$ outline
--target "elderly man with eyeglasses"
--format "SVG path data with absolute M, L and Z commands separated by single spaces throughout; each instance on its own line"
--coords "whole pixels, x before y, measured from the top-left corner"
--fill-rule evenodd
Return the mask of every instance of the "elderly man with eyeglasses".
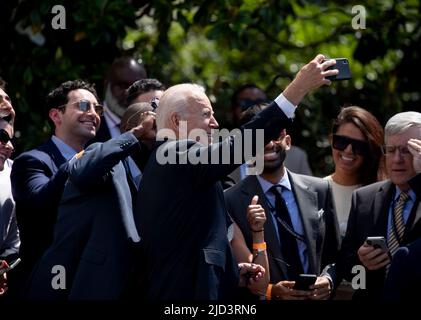
M 352 272 L 354 265 L 362 265 L 366 274 L 366 280 L 362 287 L 354 295 L 353 299 L 381 299 L 385 278 L 388 272 L 391 259 L 399 248 L 421 237 L 421 215 L 419 185 L 421 123 L 421 112 L 403 112 L 395 115 L 388 121 L 385 127 L 385 144 L 382 149 L 385 157 L 385 164 L 389 180 L 378 182 L 356 190 L 352 197 L 352 202 L 346 235 L 342 243 L 342 260 L 340 264 L 342 271 L 349 282 L 355 276 Z M 387 251 L 367 243 L 367 237 L 384 237 L 388 247 Z
M 13 196 L 16 202 L 16 214 L 22 243 L 20 252 L 22 257 L 18 279 L 17 288 L 23 285 L 36 262 L 51 243 L 53 238 L 53 227 L 57 217 L 57 210 L 68 175 L 68 162 L 74 155 L 82 150 L 87 142 L 94 137 L 100 123 L 100 118 L 103 108 L 98 103 L 98 97 L 93 85 L 80 80 L 66 81 L 49 93 L 47 97 L 45 106 L 48 111 L 48 119 L 52 128 L 52 135 L 41 145 L 20 155 L 15 160 L 12 170 L 11 176 Z

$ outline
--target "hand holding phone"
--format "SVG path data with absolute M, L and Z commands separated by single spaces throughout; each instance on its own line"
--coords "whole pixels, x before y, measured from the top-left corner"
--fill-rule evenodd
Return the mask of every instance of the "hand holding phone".
M 337 75 L 325 77 L 332 81 L 344 80 L 348 80 L 351 79 L 351 73 L 348 60 L 345 58 L 335 58 L 336 64 L 332 66 L 327 68 L 326 70 L 336 69 L 340 72 Z
M 304 290 L 306 291 L 311 290 L 310 287 L 311 285 L 315 284 L 315 283 L 317 279 L 317 275 L 311 274 L 300 274 L 296 281 L 294 286 L 293 289 L 298 290 Z
M 368 245 L 372 246 L 377 249 L 377 248 L 381 248 L 383 251 L 387 252 L 389 251 L 386 240 L 385 239 L 383 236 L 378 236 L 374 237 L 367 237 L 366 242 Z

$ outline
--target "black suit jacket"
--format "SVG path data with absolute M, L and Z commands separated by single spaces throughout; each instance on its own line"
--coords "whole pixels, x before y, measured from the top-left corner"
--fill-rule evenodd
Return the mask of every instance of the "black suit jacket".
M 330 275 L 334 283 L 336 278 L 335 269 L 333 265 L 337 260 L 339 252 L 339 235 L 337 217 L 332 203 L 331 188 L 328 181 L 318 178 L 296 174 L 288 171 L 289 177 L 305 233 L 306 243 L 308 249 L 309 273 L 320 275 L 323 269 Z M 244 236 L 248 247 L 252 252 L 252 236 L 247 219 L 247 208 L 253 196 L 258 194 L 260 203 L 265 210 L 267 217 L 264 229 L 264 233 L 267 249 L 271 283 L 276 283 L 282 280 L 288 280 L 287 272 L 274 225 L 270 216 L 271 211 L 260 184 L 256 176 L 249 176 L 233 187 L 224 192 L 229 214 L 238 225 Z
M 22 154 L 15 159 L 12 169 L 11 175 L 12 191 L 16 204 L 16 214 L 21 240 L 20 254 L 22 258 L 22 262 L 19 267 L 23 272 L 22 278 L 28 275 L 37 261 L 52 242 L 54 224 L 57 217 L 57 209 L 68 175 L 68 164 L 52 140 L 48 139 L 43 145 Z
M 363 265 L 359 260 L 357 252 L 368 236 L 384 236 L 387 240 L 388 234 L 387 230 L 389 209 L 395 190 L 394 184 L 389 180 L 372 184 L 355 190 L 352 197 L 352 203 L 348 222 L 347 231 L 342 243 L 340 268 L 343 275 L 347 280 L 351 281 L 356 274 L 350 273 L 354 265 Z M 366 289 L 357 290 L 354 295 L 353 299 L 377 299 L 381 298 L 384 285 L 386 267 L 381 269 L 373 271 L 366 270 Z M 421 219 L 421 210 L 417 210 L 419 206 L 419 195 L 410 214 L 405 230 L 403 245 L 406 244 L 412 239 L 420 237 L 421 233 L 419 229 L 414 228 Z
M 149 298 L 155 300 L 179 300 L 194 299 L 199 300 L 220 299 L 231 297 L 238 283 L 237 265 L 231 251 L 227 235 L 228 217 L 226 213 L 223 191 L 219 180 L 230 172 L 238 165 L 233 164 L 234 138 L 230 137 L 222 142 L 206 147 L 199 147 L 195 141 L 178 140 L 159 143 L 149 159 L 143 175 L 137 201 L 136 214 L 140 216 L 142 238 L 144 243 L 149 284 Z M 243 129 L 265 129 L 265 144 L 279 135 L 280 130 L 291 122 L 275 103 L 274 103 L 255 117 L 253 121 L 245 125 Z M 215 153 L 221 154 L 223 149 L 228 149 L 231 155 L 229 164 L 191 164 L 189 156 L 200 155 L 210 161 Z M 164 157 L 166 153 L 176 155 L 178 164 L 160 164 L 156 157 Z M 186 164 L 181 164 L 181 159 L 185 160 Z
M 140 148 L 138 141 L 131 133 L 127 133 L 101 144 L 94 144 L 88 147 L 79 159 L 72 159 L 69 164 L 69 179 L 66 185 L 59 208 L 53 243 L 48 249 L 35 267 L 28 284 L 26 297 L 32 299 L 116 299 L 120 297 L 126 285 L 132 261 L 129 238 L 123 223 L 123 211 L 128 215 L 133 215 L 132 200 L 132 193 L 137 191 L 130 187 L 122 160 L 132 153 Z M 64 267 L 66 271 L 66 289 L 53 289 L 51 285 L 53 276 L 52 269 L 56 264 Z

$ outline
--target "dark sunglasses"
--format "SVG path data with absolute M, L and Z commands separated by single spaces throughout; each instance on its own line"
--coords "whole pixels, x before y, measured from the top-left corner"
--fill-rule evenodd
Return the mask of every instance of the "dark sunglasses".
M 151 107 L 152 107 L 154 112 L 155 112 L 158 107 L 159 103 L 159 98 L 155 97 L 150 101 Z
M 7 144 L 11 139 L 11 138 L 6 130 L 2 129 L 0 129 L 0 142 L 3 144 Z
M 86 100 L 81 100 L 70 104 L 77 104 L 80 111 L 85 112 L 89 112 L 87 111 L 91 110 L 91 102 L 90 102 Z M 104 112 L 104 108 L 102 105 L 98 104 L 94 105 L 93 106 L 93 107 L 96 113 L 100 116 L 102 116 Z M 62 105 L 62 106 L 57 107 L 57 109 L 63 109 L 67 106 L 66 105 Z
M 334 148 L 340 151 L 344 151 L 347 147 L 347 146 L 351 144 L 353 152 L 356 154 L 362 155 L 366 155 L 368 152 L 369 146 L 367 142 L 347 137 L 347 136 L 338 135 L 334 134 L 333 137 L 332 144 L 333 148 Z

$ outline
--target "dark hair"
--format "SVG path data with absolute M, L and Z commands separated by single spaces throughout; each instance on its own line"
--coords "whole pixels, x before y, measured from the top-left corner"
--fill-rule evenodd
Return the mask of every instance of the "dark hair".
M 6 86 L 6 82 L 0 77 L 0 89 L 5 90 Z
M 351 107 L 342 108 L 336 119 L 334 120 L 332 128 L 332 134 L 336 133 L 339 127 L 347 123 L 351 123 L 357 127 L 361 131 L 369 145 L 369 150 L 364 157 L 364 161 L 360 169 L 360 176 L 359 174 L 360 183 L 364 186 L 384 179 L 386 175 L 385 172 L 384 159 L 382 154 L 381 147 L 384 141 L 384 130 L 375 116 L 363 108 L 356 106 L 349 106 Z
M 64 105 L 68 103 L 68 94 L 72 91 L 80 89 L 84 89 L 92 93 L 98 101 L 98 96 L 96 91 L 94 85 L 84 81 L 77 79 L 78 80 L 67 81 L 61 84 L 56 88 L 49 93 L 46 98 L 46 103 L 45 105 L 47 113 L 52 109 Z M 48 116 L 47 117 L 52 128 L 54 128 L 54 124 Z
M 127 105 L 131 105 L 134 100 L 139 96 L 144 93 L 157 90 L 164 90 L 166 89 L 164 85 L 159 81 L 156 79 L 146 78 L 148 79 L 141 79 L 134 82 L 127 90 L 127 96 L 126 103 Z
M 262 91 L 263 93 L 264 91 L 262 89 L 255 84 L 253 83 L 247 83 L 243 85 L 242 85 L 236 89 L 233 93 L 231 97 L 231 107 L 233 108 L 239 105 L 238 97 L 240 94 L 242 92 L 247 89 L 257 89 Z
M 253 117 L 259 113 L 262 110 L 268 106 L 267 104 L 257 104 L 253 106 L 245 111 L 242 112 L 240 116 L 239 123 L 240 126 L 242 126 L 247 123 L 251 121 Z

